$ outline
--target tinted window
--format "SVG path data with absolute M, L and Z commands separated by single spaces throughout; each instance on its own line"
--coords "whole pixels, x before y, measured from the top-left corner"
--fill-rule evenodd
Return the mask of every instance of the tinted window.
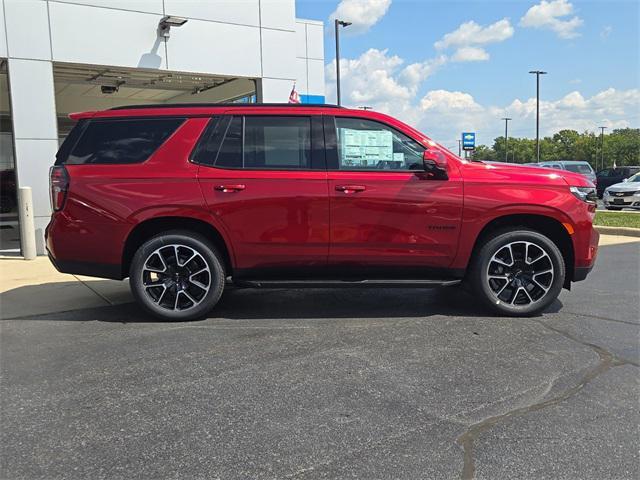
M 227 124 L 224 140 L 219 150 L 215 164 L 217 166 L 223 168 L 242 168 L 243 164 L 242 157 L 242 117 L 233 117 Z
M 243 117 L 233 117 L 227 129 L 215 163 L 216 167 L 229 168 L 268 169 L 309 169 L 311 164 L 311 117 L 257 116 L 246 116 L 243 123 Z
M 590 166 L 586 164 L 565 164 L 565 166 L 566 170 L 577 173 L 584 174 L 591 174 L 592 170 Z
M 105 120 L 90 121 L 64 163 L 73 164 L 127 164 L 144 162 L 177 128 L 185 119 L 166 118 L 168 119 Z
M 196 163 L 211 165 L 214 163 L 223 138 L 229 123 L 230 117 L 215 117 L 210 120 L 191 157 L 192 161 Z
M 71 130 L 64 140 L 59 149 L 56 155 L 56 165 L 64 164 L 66 162 L 70 152 L 80 137 L 86 123 L 86 120 L 80 120 Z
M 311 152 L 311 117 L 261 117 L 247 116 L 245 119 L 244 168 L 287 169 L 309 169 Z
M 339 169 L 344 170 L 421 170 L 423 155 L 425 148 L 411 138 L 388 126 L 377 122 L 361 119 L 336 117 L 335 121 L 337 133 Z

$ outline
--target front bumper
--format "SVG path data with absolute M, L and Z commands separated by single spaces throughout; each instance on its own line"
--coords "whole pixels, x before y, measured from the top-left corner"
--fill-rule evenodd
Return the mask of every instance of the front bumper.
M 636 208 L 640 209 L 640 197 L 635 195 L 629 196 L 621 196 L 609 195 L 605 194 L 603 197 L 603 202 L 606 207 L 629 208 Z

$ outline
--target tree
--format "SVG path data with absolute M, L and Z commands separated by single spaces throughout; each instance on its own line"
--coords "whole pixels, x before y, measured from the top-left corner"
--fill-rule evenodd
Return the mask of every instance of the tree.
M 601 138 L 593 132 L 587 131 L 580 133 L 574 130 L 564 129 L 549 137 L 542 138 L 540 142 L 541 161 L 575 160 L 589 162 L 594 169 L 598 170 L 602 167 L 601 160 Z M 604 167 L 611 167 L 614 163 L 618 166 L 631 165 L 640 165 L 640 129 L 626 128 L 622 129 L 614 129 L 611 133 L 604 136 Z M 536 148 L 534 139 L 511 137 L 508 141 L 508 161 L 514 163 L 528 163 L 536 161 Z M 505 161 L 505 140 L 502 136 L 494 139 L 493 147 L 478 145 L 473 157 L 482 160 Z

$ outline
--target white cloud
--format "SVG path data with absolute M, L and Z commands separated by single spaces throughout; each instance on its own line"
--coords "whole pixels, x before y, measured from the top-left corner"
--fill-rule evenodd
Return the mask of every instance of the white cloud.
M 566 0 L 542 0 L 539 4 L 532 6 L 521 19 L 519 25 L 525 27 L 551 29 L 561 38 L 568 39 L 581 35 L 575 30 L 583 25 L 583 20 L 577 16 L 567 19 L 560 19 L 566 17 L 573 13 L 573 5 Z
M 432 111 L 438 113 L 447 113 L 453 111 L 475 112 L 483 110 L 470 94 L 458 91 L 449 91 L 441 89 L 430 91 L 424 96 L 420 102 L 420 108 L 424 111 Z
M 455 61 L 481 61 L 489 59 L 489 54 L 482 46 L 493 43 L 501 42 L 513 36 L 514 30 L 508 18 L 505 18 L 490 25 L 484 27 L 473 21 L 464 22 L 455 30 L 446 34 L 439 40 L 434 45 L 436 49 L 441 50 L 449 48 L 457 48 L 452 58 Z
M 487 51 L 481 48 L 477 47 L 463 47 L 458 49 L 452 57 L 453 61 L 461 62 L 472 61 L 484 61 L 489 59 L 490 57 Z
M 457 150 L 457 140 L 463 131 L 476 131 L 479 144 L 493 145 L 493 139 L 504 134 L 504 123 L 500 119 L 506 115 L 512 118 L 509 127 L 513 136 L 533 138 L 535 134 L 536 101 L 534 97 L 524 100 L 516 99 L 507 105 L 495 106 L 486 106 L 479 103 L 468 93 L 456 91 L 435 90 L 427 92 L 418 105 L 419 112 L 413 114 L 414 125 L 430 137 L 448 147 Z M 586 99 L 579 91 L 573 91 L 558 100 L 540 101 L 540 124 L 542 136 L 549 136 L 562 129 L 573 129 L 581 132 L 586 130 L 595 131 L 597 126 L 603 125 L 611 129 L 615 128 L 638 127 L 640 120 L 637 113 L 640 108 L 640 89 L 620 90 L 610 88 Z
M 346 31 L 348 33 L 364 33 L 379 21 L 386 13 L 391 3 L 391 0 L 341 0 L 336 9 L 328 18 L 332 23 L 336 18 L 344 21 L 353 22 Z
M 613 27 L 609 25 L 604 27 L 603 28 L 600 33 L 600 36 L 603 40 L 608 38 L 612 32 L 613 31 Z
M 462 131 L 477 131 L 479 143 L 492 144 L 494 138 L 503 135 L 504 123 L 500 119 L 505 116 L 511 117 L 510 132 L 515 136 L 532 138 L 535 134 L 536 98 L 516 99 L 496 105 L 484 105 L 473 97 L 470 92 L 433 89 L 419 95 L 425 81 L 441 66 L 449 60 L 443 55 L 423 62 L 406 65 L 402 58 L 387 51 L 371 48 L 355 59 L 341 59 L 342 103 L 348 107 L 371 107 L 375 110 L 390 114 L 416 127 L 435 140 L 450 148 L 457 147 L 457 140 Z M 571 91 L 561 98 L 553 100 L 543 99 L 540 104 L 541 124 L 541 134 L 546 137 L 562 129 L 594 130 L 596 126 L 603 125 L 611 128 L 638 127 L 640 123 L 640 89 L 620 90 L 609 88 L 587 98 L 578 90 Z M 327 98 L 329 102 L 335 101 L 335 60 L 326 66 Z
M 503 41 L 513 36 L 514 30 L 510 23 L 509 19 L 505 18 L 490 25 L 483 27 L 472 20 L 462 24 L 452 32 L 445 34 L 441 40 L 437 41 L 434 45 L 437 49 L 442 49 L 450 47 L 457 47 L 473 45 L 484 45 Z

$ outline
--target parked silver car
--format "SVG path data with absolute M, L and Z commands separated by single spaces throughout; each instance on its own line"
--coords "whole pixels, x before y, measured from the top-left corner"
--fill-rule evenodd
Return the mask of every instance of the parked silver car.
M 595 185 L 597 184 L 596 173 L 588 162 L 584 161 L 561 161 L 553 161 L 541 162 L 536 166 L 559 169 L 581 174 L 588 178 Z
M 609 210 L 620 210 L 623 208 L 627 208 L 640 209 L 640 172 L 621 182 L 607 187 L 604 192 L 603 199 L 605 208 Z

